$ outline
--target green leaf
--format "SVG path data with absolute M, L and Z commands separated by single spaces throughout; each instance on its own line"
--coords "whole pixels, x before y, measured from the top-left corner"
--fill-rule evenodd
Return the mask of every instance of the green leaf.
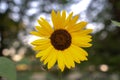
M 112 23 L 115 24 L 115 25 L 120 27 L 120 22 L 119 22 L 112 20 Z
M 7 78 L 7 80 L 16 80 L 16 70 L 15 66 L 13 62 L 7 58 L 3 57 L 0 57 L 0 76 Z

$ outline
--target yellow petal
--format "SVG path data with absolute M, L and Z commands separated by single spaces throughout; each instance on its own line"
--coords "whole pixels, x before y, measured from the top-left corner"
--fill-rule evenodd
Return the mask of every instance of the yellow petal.
M 65 19 L 64 27 L 68 27 L 67 26 L 71 20 L 72 18 L 73 13 L 74 12 L 70 13 L 66 20 Z
M 41 26 L 35 26 L 35 28 L 37 31 L 41 31 Z
M 64 9 L 62 12 L 62 21 L 64 22 L 66 18 L 66 11 Z
M 64 55 L 63 59 L 64 57 L 64 63 L 69 70 L 71 67 L 71 65 L 68 58 L 65 54 L 64 52 L 63 57 Z
M 73 54 L 73 57 L 75 61 L 75 62 L 80 63 L 81 58 L 80 57 L 81 55 L 72 51 L 75 51 L 71 49 L 70 52 L 72 56 Z
M 47 31 L 47 33 L 51 34 L 53 32 L 52 28 L 48 22 L 43 18 L 41 17 L 39 21 L 38 19 L 38 23 L 42 26 L 40 27 L 44 29 L 43 30 Z
M 65 50 L 63 54 L 65 58 L 64 60 L 66 61 L 64 61 L 66 65 L 70 70 L 71 67 L 75 67 L 75 64 L 71 54 L 67 51 L 69 50 Z
M 50 47 L 44 50 L 40 51 L 38 51 L 40 52 L 36 54 L 36 58 L 41 57 L 43 61 L 47 56 L 48 56 L 51 51 L 53 47 L 51 45 Z
M 44 65 L 46 65 L 52 58 L 54 54 L 53 52 L 54 48 L 53 48 L 47 57 L 44 61 Z
M 37 46 L 46 44 L 50 43 L 50 39 L 46 39 L 48 38 L 44 39 L 38 39 L 34 41 L 30 44 L 35 45 Z
M 59 10 L 56 15 L 55 11 L 54 13 L 54 9 L 51 14 L 52 18 L 53 25 L 55 30 L 58 29 L 64 29 L 65 25 L 64 27 L 65 23 L 66 15 L 66 11 L 64 10 L 62 11 L 62 15 L 61 15 Z
M 77 14 L 75 17 L 73 17 L 72 21 L 71 19 L 68 25 L 67 24 L 67 29 L 68 31 L 73 27 L 71 26 L 75 25 L 79 17 Z
M 83 21 L 81 22 L 80 22 L 70 27 L 69 28 L 69 32 L 74 32 L 79 31 L 84 28 L 87 24 L 88 23 Z
M 44 61 L 44 65 L 46 65 L 48 62 L 48 60 L 49 62 L 52 57 L 53 56 L 52 53 L 49 53 L 49 54 Z
M 64 10 L 63 9 L 62 14 L 61 16 L 60 11 L 57 12 L 56 19 L 56 25 L 54 25 L 55 30 L 58 29 L 64 29 L 65 28 L 64 24 L 65 26 L 66 15 L 66 11 Z
M 53 53 L 50 55 L 52 55 L 49 61 L 48 62 L 48 68 L 49 70 L 52 66 L 53 68 L 53 66 L 56 62 L 57 58 L 56 60 L 57 56 L 56 50 L 54 50 L 50 53 Z
M 87 35 L 85 36 L 72 36 L 72 42 L 73 44 L 78 46 L 81 47 L 88 47 L 92 46 L 92 44 L 88 43 L 92 41 L 91 36 Z
M 57 59 L 58 63 L 58 66 L 63 73 L 65 67 L 64 60 L 63 61 L 64 57 L 61 51 L 58 51 L 58 56 L 57 57 L 58 61 Z
M 47 38 L 51 35 L 43 31 L 40 32 L 32 31 L 31 30 L 30 34 L 40 37 L 41 37 Z
M 73 45 L 71 45 L 71 47 L 70 51 L 74 53 L 74 54 L 78 56 L 79 60 L 83 61 L 88 59 L 85 57 L 88 56 L 88 53 L 84 50 L 77 46 Z
M 89 34 L 94 30 L 90 29 L 85 29 L 87 30 L 83 30 L 70 33 L 72 36 L 84 36 Z
M 77 53 L 78 51 L 79 53 L 80 54 L 82 58 L 80 59 L 84 58 L 85 59 L 87 55 L 88 57 L 88 53 L 86 51 L 79 47 L 74 45 L 74 49 L 75 47 L 77 51 L 78 49 Z
M 49 34 L 49 31 L 48 31 L 44 28 L 40 26 L 36 26 L 35 28 L 39 34 L 43 37 L 49 37 L 53 31 L 52 30 Z
M 49 43 L 45 44 L 39 45 L 37 47 L 37 45 L 32 49 L 40 51 L 38 50 L 44 50 L 48 48 L 48 47 L 52 45 Z
M 62 23 L 62 18 L 60 12 L 60 11 L 57 12 L 56 21 L 56 26 L 54 26 L 55 30 L 57 29 L 61 29 L 62 27 L 63 21 Z
M 61 29 L 65 29 L 66 11 L 64 10 L 62 11 L 61 22 L 59 22 L 61 25 L 60 26 Z M 61 23 L 62 23 L 62 24 Z
M 46 28 L 47 30 L 48 28 L 48 32 L 49 30 L 51 34 L 53 31 L 52 26 L 47 22 L 49 21 L 47 21 L 43 18 L 40 19 L 43 21 L 44 25 Z
M 71 52 L 70 48 L 71 50 L 71 48 L 72 48 L 70 45 L 70 47 L 67 51 L 68 51 L 68 54 L 69 52 L 72 58 L 76 63 L 80 63 L 79 56 L 75 54 L 77 53 Z
M 76 46 L 77 48 L 81 53 L 82 55 L 82 53 L 86 56 L 88 56 L 88 53 L 84 50 L 83 49 Z
M 53 23 L 53 26 L 56 30 L 57 24 L 58 24 L 56 20 L 57 20 L 57 16 L 54 10 L 52 10 L 51 15 L 51 19 Z
M 35 31 L 31 31 L 30 34 L 41 37 L 41 36 L 45 36 L 41 34 L 40 33 Z
M 72 35 L 73 41 L 76 40 L 79 42 L 90 42 L 92 37 L 93 36 L 87 35 L 83 35 L 85 36 L 80 35 L 82 36 L 75 36 L 73 37 Z
M 94 29 L 87 29 L 82 31 L 79 33 L 83 35 L 91 33 L 93 30 Z

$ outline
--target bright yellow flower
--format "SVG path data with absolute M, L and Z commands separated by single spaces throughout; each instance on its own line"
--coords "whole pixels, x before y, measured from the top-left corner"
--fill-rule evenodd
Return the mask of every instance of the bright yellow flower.
M 61 71 L 64 71 L 65 66 L 70 69 L 75 67 L 75 62 L 78 63 L 80 63 L 82 61 L 87 60 L 88 53 L 84 50 L 83 51 L 82 47 L 89 47 L 93 44 L 88 43 L 92 40 L 90 35 L 88 34 L 92 32 L 92 30 L 91 29 L 87 29 L 83 28 L 87 25 L 87 22 L 81 21 L 83 22 L 77 22 L 79 16 L 77 15 L 73 17 L 72 18 L 73 14 L 74 13 L 70 13 L 67 18 L 66 15 L 66 11 L 62 11 L 62 13 L 59 12 L 59 10 L 56 14 L 54 10 L 53 9 L 51 13 L 51 17 L 53 24 L 53 26 L 50 25 L 44 18 L 40 18 L 38 21 L 38 22 L 40 25 L 41 26 L 36 26 L 36 31 L 32 31 L 31 34 L 41 37 L 41 38 L 32 42 L 32 45 L 34 45 L 34 50 L 40 51 L 36 54 L 36 56 L 38 59 L 39 57 L 41 62 L 42 60 L 45 66 L 47 63 L 47 67 L 48 69 L 52 68 L 56 62 Z

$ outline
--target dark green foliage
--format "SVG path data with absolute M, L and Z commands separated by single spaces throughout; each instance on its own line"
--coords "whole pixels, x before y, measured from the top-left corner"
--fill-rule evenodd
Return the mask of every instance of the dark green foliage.
M 0 76 L 1 76 L 8 79 L 9 80 L 16 80 L 16 71 L 15 64 L 10 60 L 4 57 L 0 57 Z

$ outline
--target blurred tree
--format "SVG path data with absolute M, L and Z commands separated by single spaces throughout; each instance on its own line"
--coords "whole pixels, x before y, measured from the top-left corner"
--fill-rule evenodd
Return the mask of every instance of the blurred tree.
M 57 7 L 60 6 L 62 7 L 62 4 L 65 4 L 69 1 L 65 0 L 44 0 L 46 1 L 42 0 L 22 0 L 24 1 L 18 0 L 1 0 L 0 3 L 0 55 L 2 55 L 2 52 L 4 48 L 8 48 L 12 47 L 13 43 L 16 41 L 17 41 L 21 44 L 20 46 L 22 45 L 23 41 L 22 37 L 28 34 L 29 34 L 29 32 L 33 24 L 34 19 L 40 15 L 40 13 L 50 13 L 52 9 L 56 9 L 54 10 L 60 9 L 60 7 Z M 58 6 L 54 6 L 55 4 L 59 4 L 58 5 Z M 23 36 L 20 35 L 22 34 Z
M 9 48 L 12 44 L 13 41 L 18 40 L 17 37 L 18 31 L 19 33 L 19 29 L 18 25 L 19 23 L 14 21 L 8 17 L 8 10 L 6 13 L 2 14 L 0 14 L 0 28 L 1 42 L 0 51 L 0 55 L 2 55 L 2 50 L 5 48 Z
M 110 69 L 109 71 L 112 72 L 120 72 L 120 68 L 119 70 L 120 64 L 119 65 L 120 57 L 120 46 L 119 48 L 120 42 L 120 35 L 119 37 L 120 31 L 120 27 L 116 27 L 111 24 L 111 20 L 114 19 L 112 20 L 120 21 L 120 0 L 92 0 L 92 1 L 88 8 L 87 13 L 90 13 L 86 15 L 88 16 L 88 17 L 91 22 L 101 23 L 104 25 L 102 26 L 95 26 L 98 27 L 103 27 L 102 30 L 99 31 L 94 34 L 93 38 L 94 42 L 93 40 L 93 46 L 91 50 L 90 49 L 91 56 L 89 57 L 92 64 L 94 64 L 98 66 L 102 64 L 106 64 L 108 65 Z

